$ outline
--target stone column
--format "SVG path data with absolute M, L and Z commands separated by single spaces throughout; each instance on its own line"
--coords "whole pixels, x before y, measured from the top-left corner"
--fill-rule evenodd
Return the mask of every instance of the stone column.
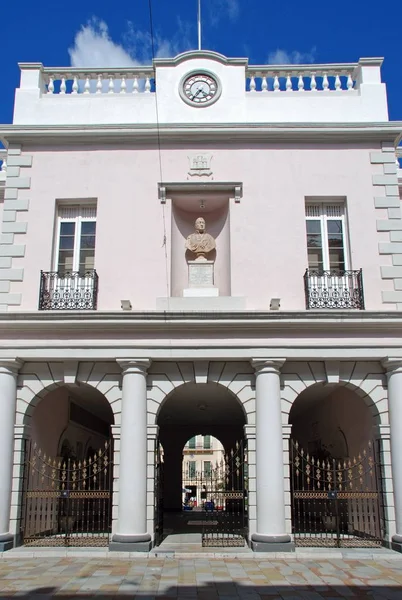
M 125 551 L 149 551 L 151 546 L 151 535 L 147 532 L 146 519 L 147 465 L 147 415 L 146 376 L 150 361 L 141 359 L 133 360 L 118 361 L 123 370 L 120 457 L 119 482 L 119 495 L 118 518 L 115 532 L 110 545 L 110 550 Z
M 14 429 L 16 409 L 16 404 L 17 374 L 21 363 L 16 360 L 0 361 L 0 470 L 0 551 L 8 550 L 13 547 L 13 535 L 10 531 L 10 513 L 12 480 L 14 449 Z
M 256 489 L 257 511 L 257 531 L 251 535 L 252 550 L 263 552 L 291 551 L 293 547 L 290 535 L 286 533 L 285 518 L 283 449 L 280 388 L 280 369 L 285 360 L 251 360 L 256 372 Z
M 393 484 L 396 528 L 396 532 L 391 541 L 396 545 L 396 549 L 402 552 L 402 434 L 402 359 L 388 359 L 382 362 L 387 371 L 388 385 L 388 406 L 389 412 L 390 434 L 391 464 Z

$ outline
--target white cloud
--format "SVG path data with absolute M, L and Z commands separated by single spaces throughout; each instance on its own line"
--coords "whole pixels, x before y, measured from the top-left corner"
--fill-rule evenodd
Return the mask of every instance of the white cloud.
M 150 64 L 152 57 L 152 40 L 149 32 L 136 29 L 131 21 L 127 23 L 128 30 L 123 36 L 123 44 L 113 41 L 109 33 L 107 23 L 94 17 L 76 33 L 73 46 L 68 50 L 72 67 L 128 67 L 132 66 Z M 190 32 L 191 28 L 189 24 L 178 19 L 176 32 L 171 40 L 163 38 L 159 34 L 155 34 L 154 43 L 155 56 L 159 58 L 168 58 L 191 48 Z
M 269 65 L 270 64 L 278 65 L 285 64 L 307 64 L 315 62 L 316 47 L 314 47 L 308 52 L 301 52 L 296 50 L 290 51 L 290 52 L 279 48 L 274 52 L 269 53 L 267 61 Z
M 240 12 L 240 5 L 239 0 L 210 0 L 208 8 L 209 18 L 212 25 L 215 26 L 222 20 L 226 18 L 233 22 L 237 20 L 239 16 Z
M 107 24 L 103 21 L 93 18 L 86 26 L 82 26 L 79 32 L 76 34 L 73 47 L 68 50 L 72 67 L 97 67 L 101 66 L 108 67 L 128 67 L 137 65 L 140 63 L 130 55 L 124 47 L 114 42 L 110 37 Z

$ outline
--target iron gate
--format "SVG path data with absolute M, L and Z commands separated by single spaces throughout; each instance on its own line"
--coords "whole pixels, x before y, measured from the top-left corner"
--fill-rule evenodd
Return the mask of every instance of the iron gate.
M 236 447 L 228 453 L 212 468 L 210 477 L 205 478 L 205 489 L 204 516 L 202 534 L 202 546 L 211 547 L 244 546 L 247 535 L 248 518 L 247 501 L 247 485 L 248 477 L 246 447 L 243 441 L 236 443 Z
M 42 452 L 36 443 L 27 442 L 25 450 L 25 460 L 22 517 L 22 537 L 24 545 L 37 546 L 108 546 L 111 524 L 111 508 L 112 504 L 111 481 L 112 471 L 110 442 L 107 441 L 102 449 L 90 453 L 87 459 L 79 461 L 69 458 L 63 459 L 51 457 Z
M 155 476 L 154 480 L 155 484 L 154 493 L 154 539 L 155 545 L 159 545 L 163 540 L 163 532 L 164 526 L 163 513 L 164 509 L 163 500 L 163 461 L 161 444 L 158 439 L 155 442 Z
M 340 460 L 329 457 L 318 457 L 305 452 L 296 441 L 291 440 L 291 484 L 292 506 L 292 525 L 295 542 L 298 546 L 351 547 L 364 547 L 381 546 L 384 538 L 384 523 L 381 511 L 380 466 L 376 459 L 376 455 L 373 443 L 369 442 L 366 448 L 355 457 Z

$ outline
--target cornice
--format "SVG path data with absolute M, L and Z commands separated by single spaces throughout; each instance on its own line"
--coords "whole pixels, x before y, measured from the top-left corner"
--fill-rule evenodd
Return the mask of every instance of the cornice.
M 88 335 L 95 331 L 104 332 L 112 331 L 119 332 L 169 331 L 186 329 L 224 331 L 228 329 L 245 330 L 250 333 L 254 332 L 270 331 L 307 330 L 311 332 L 347 330 L 351 334 L 362 332 L 387 331 L 396 335 L 402 330 L 402 313 L 386 311 L 333 311 L 324 314 L 317 311 L 290 311 L 286 312 L 258 311 L 233 311 L 229 312 L 199 311 L 178 312 L 158 311 L 129 311 L 78 311 L 73 314 L 65 311 L 38 311 L 34 312 L 9 312 L 0 314 L 0 336 L 4 337 L 7 333 L 52 332 L 80 331 L 84 328 L 88 330 Z
M 192 50 L 180 54 L 172 58 L 157 58 L 153 60 L 153 65 L 158 68 L 162 67 L 177 66 L 177 65 L 190 60 L 199 59 L 203 59 L 212 60 L 220 63 L 224 65 L 231 65 L 248 66 L 248 58 L 230 58 L 217 52 L 204 50 Z
M 402 121 L 366 123 L 224 123 L 196 124 L 192 123 L 166 124 L 108 125 L 0 125 L 0 139 L 6 147 L 9 142 L 33 142 L 39 144 L 85 142 L 89 143 L 112 142 L 139 142 L 160 139 L 163 143 L 172 141 L 186 143 L 188 139 L 192 141 L 210 141 L 223 139 L 235 141 L 319 141 L 323 142 L 336 141 L 372 141 L 376 140 L 398 142 L 402 135 Z

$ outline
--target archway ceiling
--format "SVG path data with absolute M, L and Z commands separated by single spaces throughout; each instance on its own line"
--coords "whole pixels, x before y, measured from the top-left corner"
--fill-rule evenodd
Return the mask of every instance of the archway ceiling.
M 70 396 L 73 401 L 89 412 L 93 414 L 107 423 L 113 423 L 113 413 L 109 403 L 102 393 L 88 385 L 81 384 L 77 387 L 73 387 L 69 388 Z
M 337 389 L 343 385 L 339 384 L 325 384 L 319 383 L 309 387 L 297 397 L 292 406 L 290 414 L 290 422 L 292 422 L 296 419 L 303 413 L 309 410 L 329 396 Z
M 158 425 L 188 425 L 192 424 L 203 425 L 245 425 L 245 416 L 239 401 L 227 390 L 222 386 L 214 384 L 186 384 L 176 389 L 166 400 L 161 409 L 158 419 Z

